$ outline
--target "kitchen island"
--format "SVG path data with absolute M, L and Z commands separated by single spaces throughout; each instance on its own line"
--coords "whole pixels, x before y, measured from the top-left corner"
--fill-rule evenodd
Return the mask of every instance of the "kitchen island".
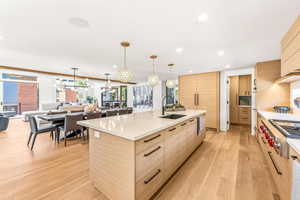
M 202 142 L 205 136 L 205 128 L 204 119 L 206 111 L 196 110 L 179 111 L 175 114 L 185 115 L 180 118 L 176 119 L 161 118 L 161 113 L 156 111 L 138 113 L 83 121 L 77 122 L 81 125 L 89 128 L 90 137 L 89 146 L 90 172 L 90 177 L 95 187 L 110 199 L 115 200 L 144 200 L 148 199 L 155 194 L 158 190 L 184 162 L 191 154 Z

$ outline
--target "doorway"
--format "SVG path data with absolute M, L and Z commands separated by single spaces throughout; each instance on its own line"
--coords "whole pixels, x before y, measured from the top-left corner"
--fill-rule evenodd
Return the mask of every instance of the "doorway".
M 252 75 L 237 75 L 235 76 L 229 76 L 228 79 L 228 85 L 229 83 L 228 89 L 229 95 L 228 93 L 229 101 L 228 100 L 229 107 L 229 111 L 228 124 L 230 129 L 232 125 L 236 125 L 251 126 L 251 120 L 252 94 Z

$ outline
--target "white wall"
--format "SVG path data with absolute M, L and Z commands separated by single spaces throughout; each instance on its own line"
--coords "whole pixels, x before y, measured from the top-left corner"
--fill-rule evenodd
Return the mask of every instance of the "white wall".
M 253 67 L 249 67 L 251 68 L 246 68 L 234 70 L 230 70 L 222 71 L 220 75 L 220 130 L 223 131 L 227 131 L 228 128 L 227 123 L 229 116 L 229 111 L 227 105 L 227 101 L 229 101 L 229 93 L 226 91 L 229 89 L 227 83 L 228 78 L 231 76 L 244 75 L 248 75 L 248 74 L 252 75 L 252 88 L 253 88 L 253 85 L 255 77 L 255 68 Z M 252 117 L 251 122 L 252 130 L 252 134 L 254 134 L 254 128 L 256 124 L 256 112 L 253 108 L 255 108 L 256 104 L 255 103 L 255 94 L 254 90 L 252 89 Z
M 161 80 L 158 85 L 156 85 L 153 89 L 153 110 L 161 110 L 162 106 L 162 99 L 163 95 L 162 91 L 163 83 Z
M 300 114 L 300 109 L 296 107 L 294 103 L 294 99 L 297 97 L 300 97 L 300 81 L 295 81 L 297 82 L 292 82 L 290 85 L 290 101 L 291 109 L 292 109 L 294 113 Z

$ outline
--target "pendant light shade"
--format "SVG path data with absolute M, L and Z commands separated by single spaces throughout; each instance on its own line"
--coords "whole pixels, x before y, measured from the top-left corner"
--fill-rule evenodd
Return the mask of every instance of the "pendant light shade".
M 169 88 L 175 88 L 176 86 L 176 81 L 174 80 L 167 80 L 166 82 L 166 86 Z M 168 64 L 169 69 L 169 73 L 172 73 L 173 72 L 173 68 L 174 64 Z
M 123 69 L 122 67 L 119 71 L 119 78 L 121 82 L 126 82 L 124 83 L 131 81 L 133 77 L 132 73 L 128 70 L 127 66 L 126 57 L 127 56 L 126 53 L 126 48 L 130 46 L 130 43 L 125 41 L 126 42 L 121 42 L 121 46 L 124 47 L 124 58 Z
M 176 86 L 176 82 L 173 80 L 167 80 L 166 85 L 168 88 L 175 88 Z
M 156 86 L 159 82 L 159 78 L 157 74 L 155 72 L 155 60 L 157 57 L 156 55 L 152 55 L 151 57 L 150 55 L 150 59 L 154 60 L 153 61 L 153 72 L 148 78 L 148 84 L 152 87 Z

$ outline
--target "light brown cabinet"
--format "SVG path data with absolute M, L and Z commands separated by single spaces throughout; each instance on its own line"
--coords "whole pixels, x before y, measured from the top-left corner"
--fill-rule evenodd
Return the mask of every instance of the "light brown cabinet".
M 300 72 L 300 14 L 294 23 L 288 31 L 283 38 L 281 42 L 281 76 L 282 76 L 295 72 Z
M 281 68 L 280 60 L 275 60 L 273 61 L 261 62 L 257 63 L 255 68 L 256 80 L 256 106 L 257 110 L 269 111 L 273 111 L 273 106 L 290 106 L 290 84 L 286 83 L 279 84 L 275 84 L 275 81 L 280 78 L 280 66 Z
M 251 75 L 243 75 L 239 76 L 239 96 L 250 96 L 251 94 Z
M 196 74 L 188 75 L 184 75 L 179 77 L 179 102 L 183 105 L 188 109 L 202 109 L 207 111 L 206 118 L 206 127 L 213 128 L 219 130 L 219 87 L 220 89 L 219 82 L 219 72 L 213 72 L 209 73 Z
M 251 123 L 251 107 L 239 107 L 239 123 L 242 124 L 250 125 Z

